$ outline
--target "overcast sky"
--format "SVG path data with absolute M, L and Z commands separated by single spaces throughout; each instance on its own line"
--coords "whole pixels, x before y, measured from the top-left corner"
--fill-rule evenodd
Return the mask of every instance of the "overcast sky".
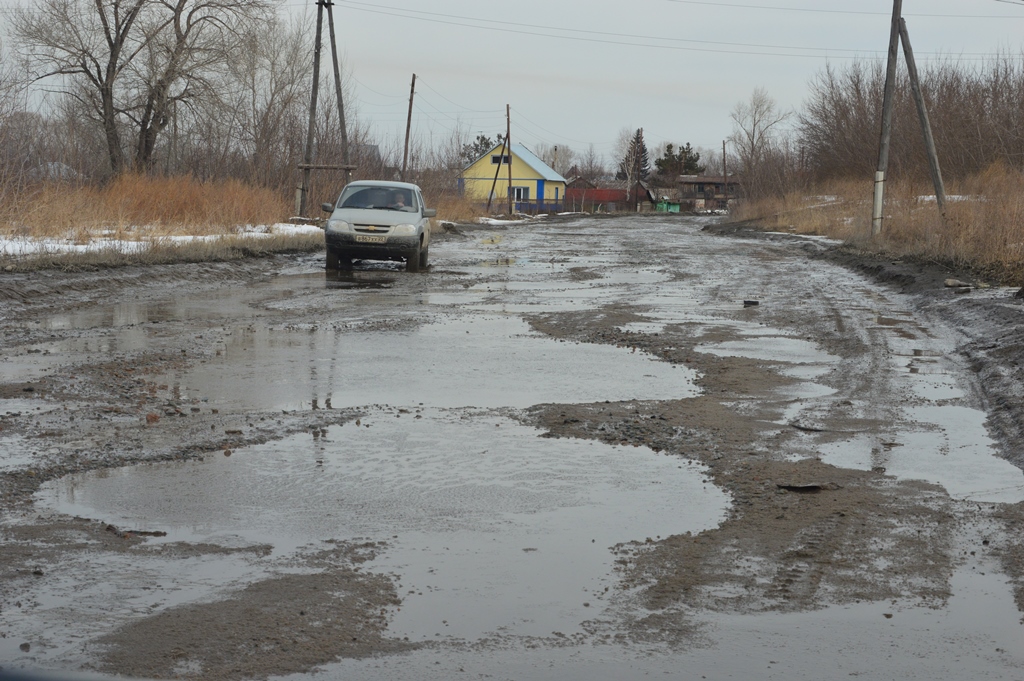
M 728 2 L 675 0 L 505 0 L 335 0 L 335 20 L 344 60 L 354 79 L 356 105 L 361 119 L 370 121 L 380 135 L 403 136 L 411 75 L 418 77 L 414 122 L 416 135 L 445 138 L 458 123 L 472 134 L 503 132 L 505 104 L 511 105 L 514 142 L 566 145 L 580 152 L 593 142 L 597 151 L 609 156 L 621 128 L 643 128 L 650 149 L 664 141 L 716 148 L 731 132 L 730 110 L 758 87 L 764 87 L 784 109 L 798 109 L 807 94 L 809 81 L 830 62 L 838 66 L 854 59 L 885 59 L 893 0 L 736 0 Z M 903 12 L 918 61 L 952 56 L 972 63 L 1001 51 L 1020 55 L 1024 46 L 1024 0 L 904 0 Z M 313 0 L 285 0 L 290 11 L 315 13 Z

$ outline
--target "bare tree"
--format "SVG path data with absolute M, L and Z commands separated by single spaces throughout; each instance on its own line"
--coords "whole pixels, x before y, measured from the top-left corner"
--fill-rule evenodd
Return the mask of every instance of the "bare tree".
M 311 55 L 311 34 L 307 22 L 296 21 L 286 24 L 278 18 L 270 21 L 249 26 L 241 38 L 239 49 L 227 63 L 229 70 L 219 97 L 215 100 L 208 99 L 194 105 L 203 109 L 202 116 L 225 117 L 236 111 L 240 118 L 235 142 L 246 163 L 245 178 L 251 181 L 268 186 L 291 180 L 291 171 L 296 163 L 293 133 L 302 130 L 308 104 L 308 72 Z M 346 111 L 346 118 L 352 121 L 354 112 Z M 351 97 L 345 97 L 346 108 L 350 108 Z
M 760 196 L 773 190 L 772 177 L 778 175 L 778 164 L 784 152 L 782 125 L 791 117 L 791 113 L 778 110 L 774 99 L 762 88 L 756 88 L 748 101 L 738 103 L 731 114 L 734 124 L 734 132 L 730 138 L 739 158 L 742 177 L 748 196 Z
M 28 143 L 37 138 L 28 131 L 22 130 L 20 125 L 24 108 L 23 89 L 19 85 L 12 60 L 0 58 L 0 206 L 4 205 L 9 193 L 17 189 L 17 185 L 25 175 L 25 167 L 31 161 L 28 151 Z M 4 46 L 0 44 L 0 57 L 6 56 Z
M 722 176 L 723 172 L 723 151 L 721 147 L 705 147 L 699 146 L 694 149 L 700 154 L 701 161 L 705 166 L 704 174 L 708 176 Z M 738 159 L 733 156 L 729 156 L 726 160 L 728 169 L 731 170 L 738 167 Z
M 540 144 L 535 147 L 534 151 L 539 158 L 546 164 L 564 177 L 574 165 L 577 155 L 569 146 L 563 145 Z
M 96 116 L 104 131 L 111 170 L 116 173 L 124 169 L 124 156 L 121 140 L 120 116 L 125 111 L 116 94 L 118 82 L 131 62 L 145 46 L 147 36 L 135 29 L 150 0 L 111 0 L 107 2 L 86 3 L 82 0 L 42 0 L 33 7 L 16 9 L 12 15 L 13 34 L 37 80 L 55 76 L 62 77 L 61 84 L 67 94 L 82 100 Z
M 265 18 L 270 6 L 265 0 L 38 0 L 32 7 L 16 9 L 12 16 L 13 34 L 37 81 L 56 77 L 57 86 L 65 95 L 81 100 L 104 131 L 111 173 L 120 173 L 128 167 L 122 139 L 127 128 L 137 139 L 132 160 L 141 168 L 149 168 L 157 138 L 170 121 L 173 104 L 191 99 L 210 84 L 209 71 L 222 69 L 228 55 L 239 42 L 244 25 L 255 18 Z
M 587 151 L 578 158 L 577 166 L 580 177 L 587 181 L 592 182 L 607 175 L 608 171 L 602 156 L 597 153 L 593 144 L 590 144 Z
M 155 11 L 146 14 L 144 59 L 133 62 L 133 105 L 127 112 L 138 130 L 134 164 L 139 170 L 151 168 L 157 138 L 170 122 L 173 107 L 214 91 L 215 77 L 225 70 L 227 64 L 251 36 L 250 27 L 258 20 L 268 21 L 270 7 L 265 0 L 154 0 Z

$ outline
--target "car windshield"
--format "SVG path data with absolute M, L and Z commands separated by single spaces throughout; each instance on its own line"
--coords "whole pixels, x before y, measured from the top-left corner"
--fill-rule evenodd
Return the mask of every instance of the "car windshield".
M 419 209 L 414 192 L 410 188 L 383 186 L 349 186 L 344 189 L 337 205 L 341 208 L 392 210 L 411 212 L 417 212 Z

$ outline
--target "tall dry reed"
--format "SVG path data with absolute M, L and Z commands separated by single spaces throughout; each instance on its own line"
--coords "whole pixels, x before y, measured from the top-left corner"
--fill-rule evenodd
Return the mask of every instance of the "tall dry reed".
M 945 216 L 939 214 L 931 186 L 922 182 L 900 181 L 887 185 L 883 232 L 877 236 L 871 235 L 872 182 L 846 180 L 821 183 L 809 194 L 794 194 L 741 203 L 733 212 L 734 219 L 754 221 L 766 229 L 821 235 L 839 239 L 865 250 L 894 257 L 914 258 L 939 263 L 983 276 L 995 283 L 1024 286 L 1024 173 L 997 162 L 982 172 L 947 186 L 948 202 Z
M 0 207 L 0 232 L 35 237 L 87 238 L 101 232 L 118 235 L 141 231 L 151 236 L 172 235 L 195 235 L 229 233 L 247 225 L 262 225 L 280 222 L 288 216 L 288 207 L 279 194 L 270 190 L 249 186 L 235 180 L 200 182 L 188 177 L 153 177 L 138 175 L 122 175 L 103 187 L 73 186 L 57 183 L 45 183 L 23 189 L 15 195 L 8 195 Z

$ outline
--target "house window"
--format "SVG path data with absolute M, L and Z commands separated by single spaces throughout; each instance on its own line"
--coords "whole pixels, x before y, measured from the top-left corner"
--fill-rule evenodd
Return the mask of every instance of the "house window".
M 491 155 L 491 163 L 495 165 L 502 164 L 508 165 L 510 162 L 510 155 L 502 155 Z
M 529 187 L 513 186 L 515 187 L 511 187 L 513 199 L 518 202 L 524 202 L 529 201 Z

